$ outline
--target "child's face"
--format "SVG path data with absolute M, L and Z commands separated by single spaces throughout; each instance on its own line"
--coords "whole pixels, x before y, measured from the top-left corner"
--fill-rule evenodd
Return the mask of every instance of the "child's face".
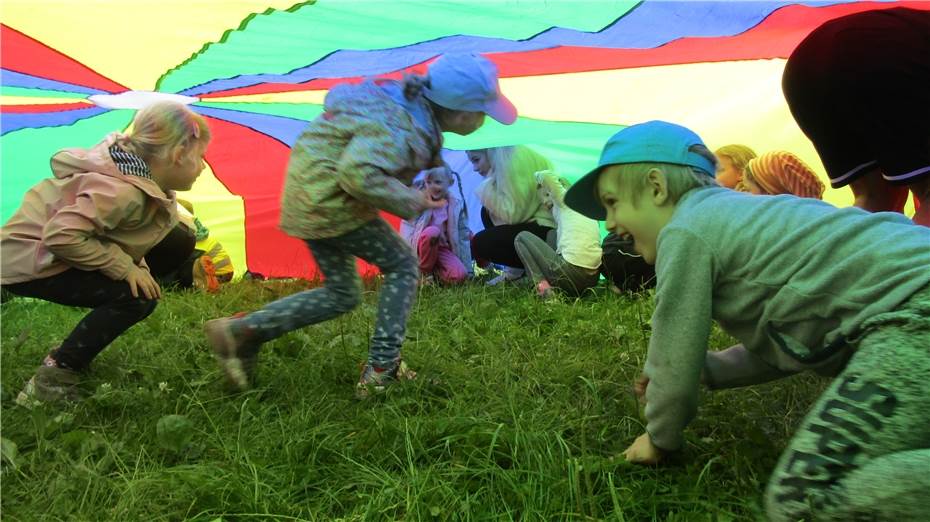
M 187 146 L 172 165 L 167 170 L 166 174 L 160 184 L 163 190 L 170 190 L 183 191 L 190 190 L 192 186 L 202 171 L 207 167 L 204 158 L 208 143 L 204 140 L 200 140 Z
M 485 113 L 481 112 L 463 111 L 453 111 L 449 116 L 440 122 L 440 126 L 444 132 L 452 132 L 461 135 L 467 135 L 472 133 L 483 125 L 485 118 Z
M 729 156 L 722 155 L 717 157 L 718 161 L 718 165 L 716 174 L 716 178 L 719 185 L 731 189 L 735 187 L 742 177 L 742 172 L 734 165 L 733 161 Z
M 764 195 L 768 193 L 757 183 L 752 174 L 750 169 L 747 167 L 742 178 L 743 184 L 748 192 L 757 195 Z
M 426 182 L 426 189 L 431 198 L 432 199 L 437 201 L 446 198 L 448 194 L 449 182 L 441 176 L 436 176 L 432 175 L 427 177 Z
M 476 171 L 482 176 L 487 176 L 490 170 L 490 161 L 489 163 L 487 152 L 479 150 L 474 150 L 467 153 L 468 158 L 472 164 L 475 171 Z
M 665 190 L 664 184 L 660 190 L 648 183 L 639 194 L 629 194 L 621 188 L 618 166 L 614 165 L 604 169 L 599 177 L 597 185 L 598 196 L 607 213 L 605 225 L 608 231 L 633 240 L 633 248 L 649 265 L 654 265 L 657 257 L 657 237 L 671 216 L 669 206 L 665 204 L 667 193 L 663 196 L 660 192 Z M 661 194 L 655 194 L 658 189 Z

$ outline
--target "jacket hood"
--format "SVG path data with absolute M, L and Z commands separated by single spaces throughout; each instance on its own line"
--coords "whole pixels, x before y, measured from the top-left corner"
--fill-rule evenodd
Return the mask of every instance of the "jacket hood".
M 325 112 L 351 114 L 358 117 L 378 119 L 395 123 L 407 122 L 410 129 L 415 129 L 428 136 L 442 136 L 427 103 L 423 97 L 418 97 L 410 101 L 404 97 L 402 83 L 392 80 L 382 80 L 376 81 L 368 80 L 359 84 L 341 84 L 331 88 L 324 101 Z
M 109 152 L 109 148 L 123 135 L 117 132 L 113 132 L 105 137 L 102 141 L 90 149 L 74 148 L 64 149 L 54 154 L 51 159 L 51 168 L 55 178 L 64 179 L 76 174 L 92 172 L 117 178 L 138 188 L 167 207 L 175 205 L 174 191 L 165 192 L 152 179 L 123 174 L 116 165 Z

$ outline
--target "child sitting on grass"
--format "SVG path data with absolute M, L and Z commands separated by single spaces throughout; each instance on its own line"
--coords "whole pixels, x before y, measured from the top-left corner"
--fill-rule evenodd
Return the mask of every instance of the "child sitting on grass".
M 771 151 L 752 159 L 746 165 L 742 182 L 744 191 L 759 195 L 791 194 L 801 197 L 821 199 L 825 188 L 824 184 L 820 181 L 816 174 L 805 162 L 795 155 L 786 151 Z
M 176 102 L 158 102 L 136 113 L 130 134 L 112 133 L 92 149 L 64 149 L 51 158 L 53 177 L 39 182 L 25 194 L 22 205 L 3 227 L 0 242 L 3 288 L 13 293 L 66 305 L 92 309 L 57 347 L 49 353 L 16 401 L 24 405 L 81 398 L 78 387 L 81 373 L 101 351 L 126 330 L 153 312 L 162 293 L 144 258 L 178 224 L 175 190 L 189 190 L 205 166 L 203 157 L 211 135 L 205 119 Z
M 556 242 L 555 249 L 532 232 L 522 231 L 515 236 L 514 247 L 535 286 L 538 297 L 545 299 L 552 297 L 559 290 L 573 297 L 580 297 L 584 291 L 597 285 L 601 261 L 600 232 L 597 222 L 583 216 L 564 205 L 563 198 L 568 182 L 559 178 L 551 171 L 540 171 L 535 174 L 539 195 L 544 207 L 550 210 L 556 223 Z
M 434 277 L 444 284 L 454 284 L 462 282 L 473 274 L 470 243 L 471 235 L 468 225 L 467 215 L 460 183 L 459 187 L 461 199 L 454 198 L 449 193 L 449 189 L 453 184 L 453 173 L 445 166 L 430 169 L 426 172 L 422 188 L 433 201 L 448 201 L 445 206 L 427 209 L 411 222 L 405 222 L 404 236 L 417 254 L 420 273 L 422 282 L 433 281 Z
M 605 220 L 608 230 L 632 237 L 636 250 L 657 267 L 657 286 L 651 336 L 644 372 L 636 387 L 645 399 L 646 431 L 623 453 L 628 461 L 653 465 L 684 445 L 683 429 L 696 414 L 699 384 L 715 389 L 761 383 L 808 369 L 836 377 L 803 421 L 782 456 L 767 486 L 766 511 L 771 520 L 924 520 L 926 491 L 930 491 L 930 384 L 930 231 L 895 213 L 868 213 L 856 208 L 837 209 L 818 200 L 783 195 L 761 198 L 714 186 L 715 165 L 699 137 L 688 129 L 669 123 L 654 121 L 625 128 L 606 142 L 597 168 L 580 180 L 566 193 L 566 204 L 591 218 Z M 742 343 L 721 352 L 706 351 L 712 320 Z

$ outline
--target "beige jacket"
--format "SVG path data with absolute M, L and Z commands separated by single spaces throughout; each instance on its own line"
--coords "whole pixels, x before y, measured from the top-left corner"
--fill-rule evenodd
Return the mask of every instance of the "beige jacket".
M 174 227 L 178 220 L 174 192 L 164 193 L 154 181 L 141 177 L 122 174 L 107 151 L 120 134 L 112 133 L 92 149 L 65 149 L 55 154 L 50 161 L 54 177 L 41 181 L 25 194 L 22 205 L 0 231 L 0 284 L 11 284 L 58 275 L 71 267 L 88 271 L 98 270 L 114 280 L 124 280 L 133 264 L 146 268 L 143 256 Z

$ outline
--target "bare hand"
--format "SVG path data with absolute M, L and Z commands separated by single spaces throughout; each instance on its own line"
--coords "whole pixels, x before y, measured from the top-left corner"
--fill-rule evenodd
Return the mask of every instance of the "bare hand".
M 148 271 L 134 264 L 125 278 L 130 287 L 133 297 L 140 298 L 140 293 L 147 299 L 151 300 L 161 298 L 161 292 L 160 287 Z
M 661 460 L 662 456 L 661 450 L 652 443 L 648 433 L 644 433 L 637 438 L 623 453 L 626 460 L 632 463 L 648 465 L 655 465 Z
M 448 200 L 444 198 L 437 200 L 432 199 L 432 198 L 428 192 L 423 192 L 423 209 L 432 209 L 443 208 L 448 204 Z

